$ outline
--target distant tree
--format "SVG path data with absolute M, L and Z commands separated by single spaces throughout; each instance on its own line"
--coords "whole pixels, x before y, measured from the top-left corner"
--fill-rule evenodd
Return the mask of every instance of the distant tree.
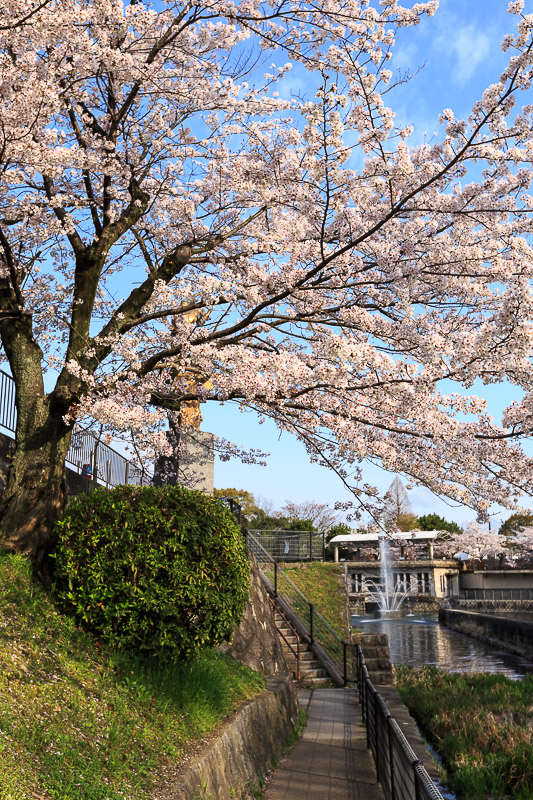
M 310 519 L 294 519 L 289 522 L 285 529 L 293 531 L 303 531 L 316 532 L 317 530 Z
M 256 513 L 248 519 L 247 527 L 252 530 L 287 530 L 290 523 L 289 520 L 276 513 L 272 514 L 268 514 L 264 509 L 258 508 Z
M 326 533 L 326 543 L 330 542 L 333 537 L 341 535 L 343 536 L 348 535 L 352 532 L 351 528 L 345 523 L 337 523 Z M 325 551 L 326 560 L 333 560 L 334 556 L 334 545 L 330 544 L 327 544 Z M 344 558 L 349 557 L 351 550 L 344 545 L 339 547 L 339 557 Z
M 340 514 L 327 505 L 311 501 L 305 501 L 301 503 L 297 503 L 287 500 L 279 513 L 290 520 L 302 520 L 309 521 L 313 524 L 313 529 L 322 532 L 328 531 L 331 527 L 340 522 Z
M 453 533 L 449 540 L 441 542 L 441 548 L 444 554 L 449 557 L 453 557 L 459 553 L 466 553 L 470 558 L 482 560 L 487 557 L 502 557 L 505 552 L 507 544 L 505 536 L 493 531 L 489 531 L 482 529 L 478 523 L 474 522 L 468 525 L 461 533 Z
M 396 476 L 389 487 L 384 497 L 384 501 L 383 519 L 387 529 L 398 529 L 398 522 L 407 516 L 413 516 L 411 505 L 406 490 L 399 477 Z
M 437 530 L 460 534 L 462 530 L 458 524 L 452 521 L 451 522 L 436 514 L 429 514 L 423 515 L 417 518 L 417 523 L 420 530 L 428 531 Z
M 348 535 L 352 533 L 351 528 L 345 523 L 338 523 L 330 529 L 326 535 L 326 541 L 330 541 L 334 536 L 343 535 Z
M 406 532 L 414 530 L 418 527 L 418 521 L 416 516 L 412 513 L 400 513 L 396 520 L 396 526 L 399 531 Z
M 499 533 L 505 536 L 514 536 L 522 532 L 527 528 L 533 527 L 533 512 L 531 513 L 515 513 L 502 523 L 499 529 Z
M 222 498 L 226 497 L 232 499 L 240 505 L 242 513 L 247 517 L 258 512 L 258 508 L 253 494 L 246 490 L 234 488 L 224 488 L 218 489 L 214 488 L 214 498 Z

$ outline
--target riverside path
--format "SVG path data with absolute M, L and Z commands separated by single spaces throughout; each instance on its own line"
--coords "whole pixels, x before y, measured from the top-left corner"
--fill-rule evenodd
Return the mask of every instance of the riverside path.
M 301 706 L 308 714 L 307 725 L 301 738 L 267 779 L 264 796 L 266 800 L 385 800 L 381 786 L 377 781 L 373 758 L 367 747 L 366 732 L 362 723 L 361 712 L 356 693 L 353 689 L 327 688 L 318 688 L 314 690 L 299 690 L 298 694 Z

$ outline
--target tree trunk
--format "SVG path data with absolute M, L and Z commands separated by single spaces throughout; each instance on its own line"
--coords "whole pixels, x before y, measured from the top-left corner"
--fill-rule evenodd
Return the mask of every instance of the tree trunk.
M 64 509 L 66 500 L 65 459 L 71 439 L 71 428 L 66 426 L 62 419 L 62 414 L 50 410 L 50 396 L 36 400 L 34 404 L 35 413 L 32 421 L 26 420 L 26 425 L 17 425 L 16 446 L 5 488 L 0 499 L 0 511 L 3 547 L 12 552 L 27 554 L 32 560 L 36 572 L 45 581 L 50 575 L 51 562 L 48 557 L 55 543 L 54 524 Z
M 73 430 L 63 420 L 72 402 L 72 394 L 66 385 L 45 395 L 42 368 L 43 353 L 33 337 L 31 316 L 22 315 L 16 319 L 0 321 L 0 336 L 10 364 L 15 382 L 15 401 L 17 410 L 16 445 L 5 487 L 0 498 L 1 545 L 7 550 L 26 554 L 32 559 L 36 573 L 46 580 L 50 573 L 51 562 L 48 558 L 54 543 L 54 523 L 64 508 L 66 499 L 65 460 Z

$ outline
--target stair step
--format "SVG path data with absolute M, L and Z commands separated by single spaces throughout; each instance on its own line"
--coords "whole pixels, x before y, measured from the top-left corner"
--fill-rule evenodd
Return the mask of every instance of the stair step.
M 301 681 L 296 681 L 297 685 L 304 687 L 309 686 L 327 686 L 331 685 L 331 681 L 329 677 L 304 677 L 299 680 Z
M 302 647 L 300 647 L 300 661 L 311 661 L 314 657 L 314 656 L 311 650 L 306 650 Z M 283 647 L 282 649 L 286 656 L 296 658 L 295 652 L 288 647 Z

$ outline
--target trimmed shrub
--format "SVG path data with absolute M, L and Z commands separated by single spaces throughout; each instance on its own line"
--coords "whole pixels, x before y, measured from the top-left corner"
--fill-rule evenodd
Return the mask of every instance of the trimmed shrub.
M 59 541 L 56 556 L 55 594 L 63 609 L 75 617 L 80 624 L 120 648 L 132 649 L 171 660 L 191 658 L 204 645 L 213 646 L 229 638 L 245 607 L 248 595 L 249 569 L 246 546 L 240 528 L 230 512 L 215 500 L 180 486 L 145 487 L 122 486 L 110 491 L 99 489 L 74 499 L 57 525 Z

